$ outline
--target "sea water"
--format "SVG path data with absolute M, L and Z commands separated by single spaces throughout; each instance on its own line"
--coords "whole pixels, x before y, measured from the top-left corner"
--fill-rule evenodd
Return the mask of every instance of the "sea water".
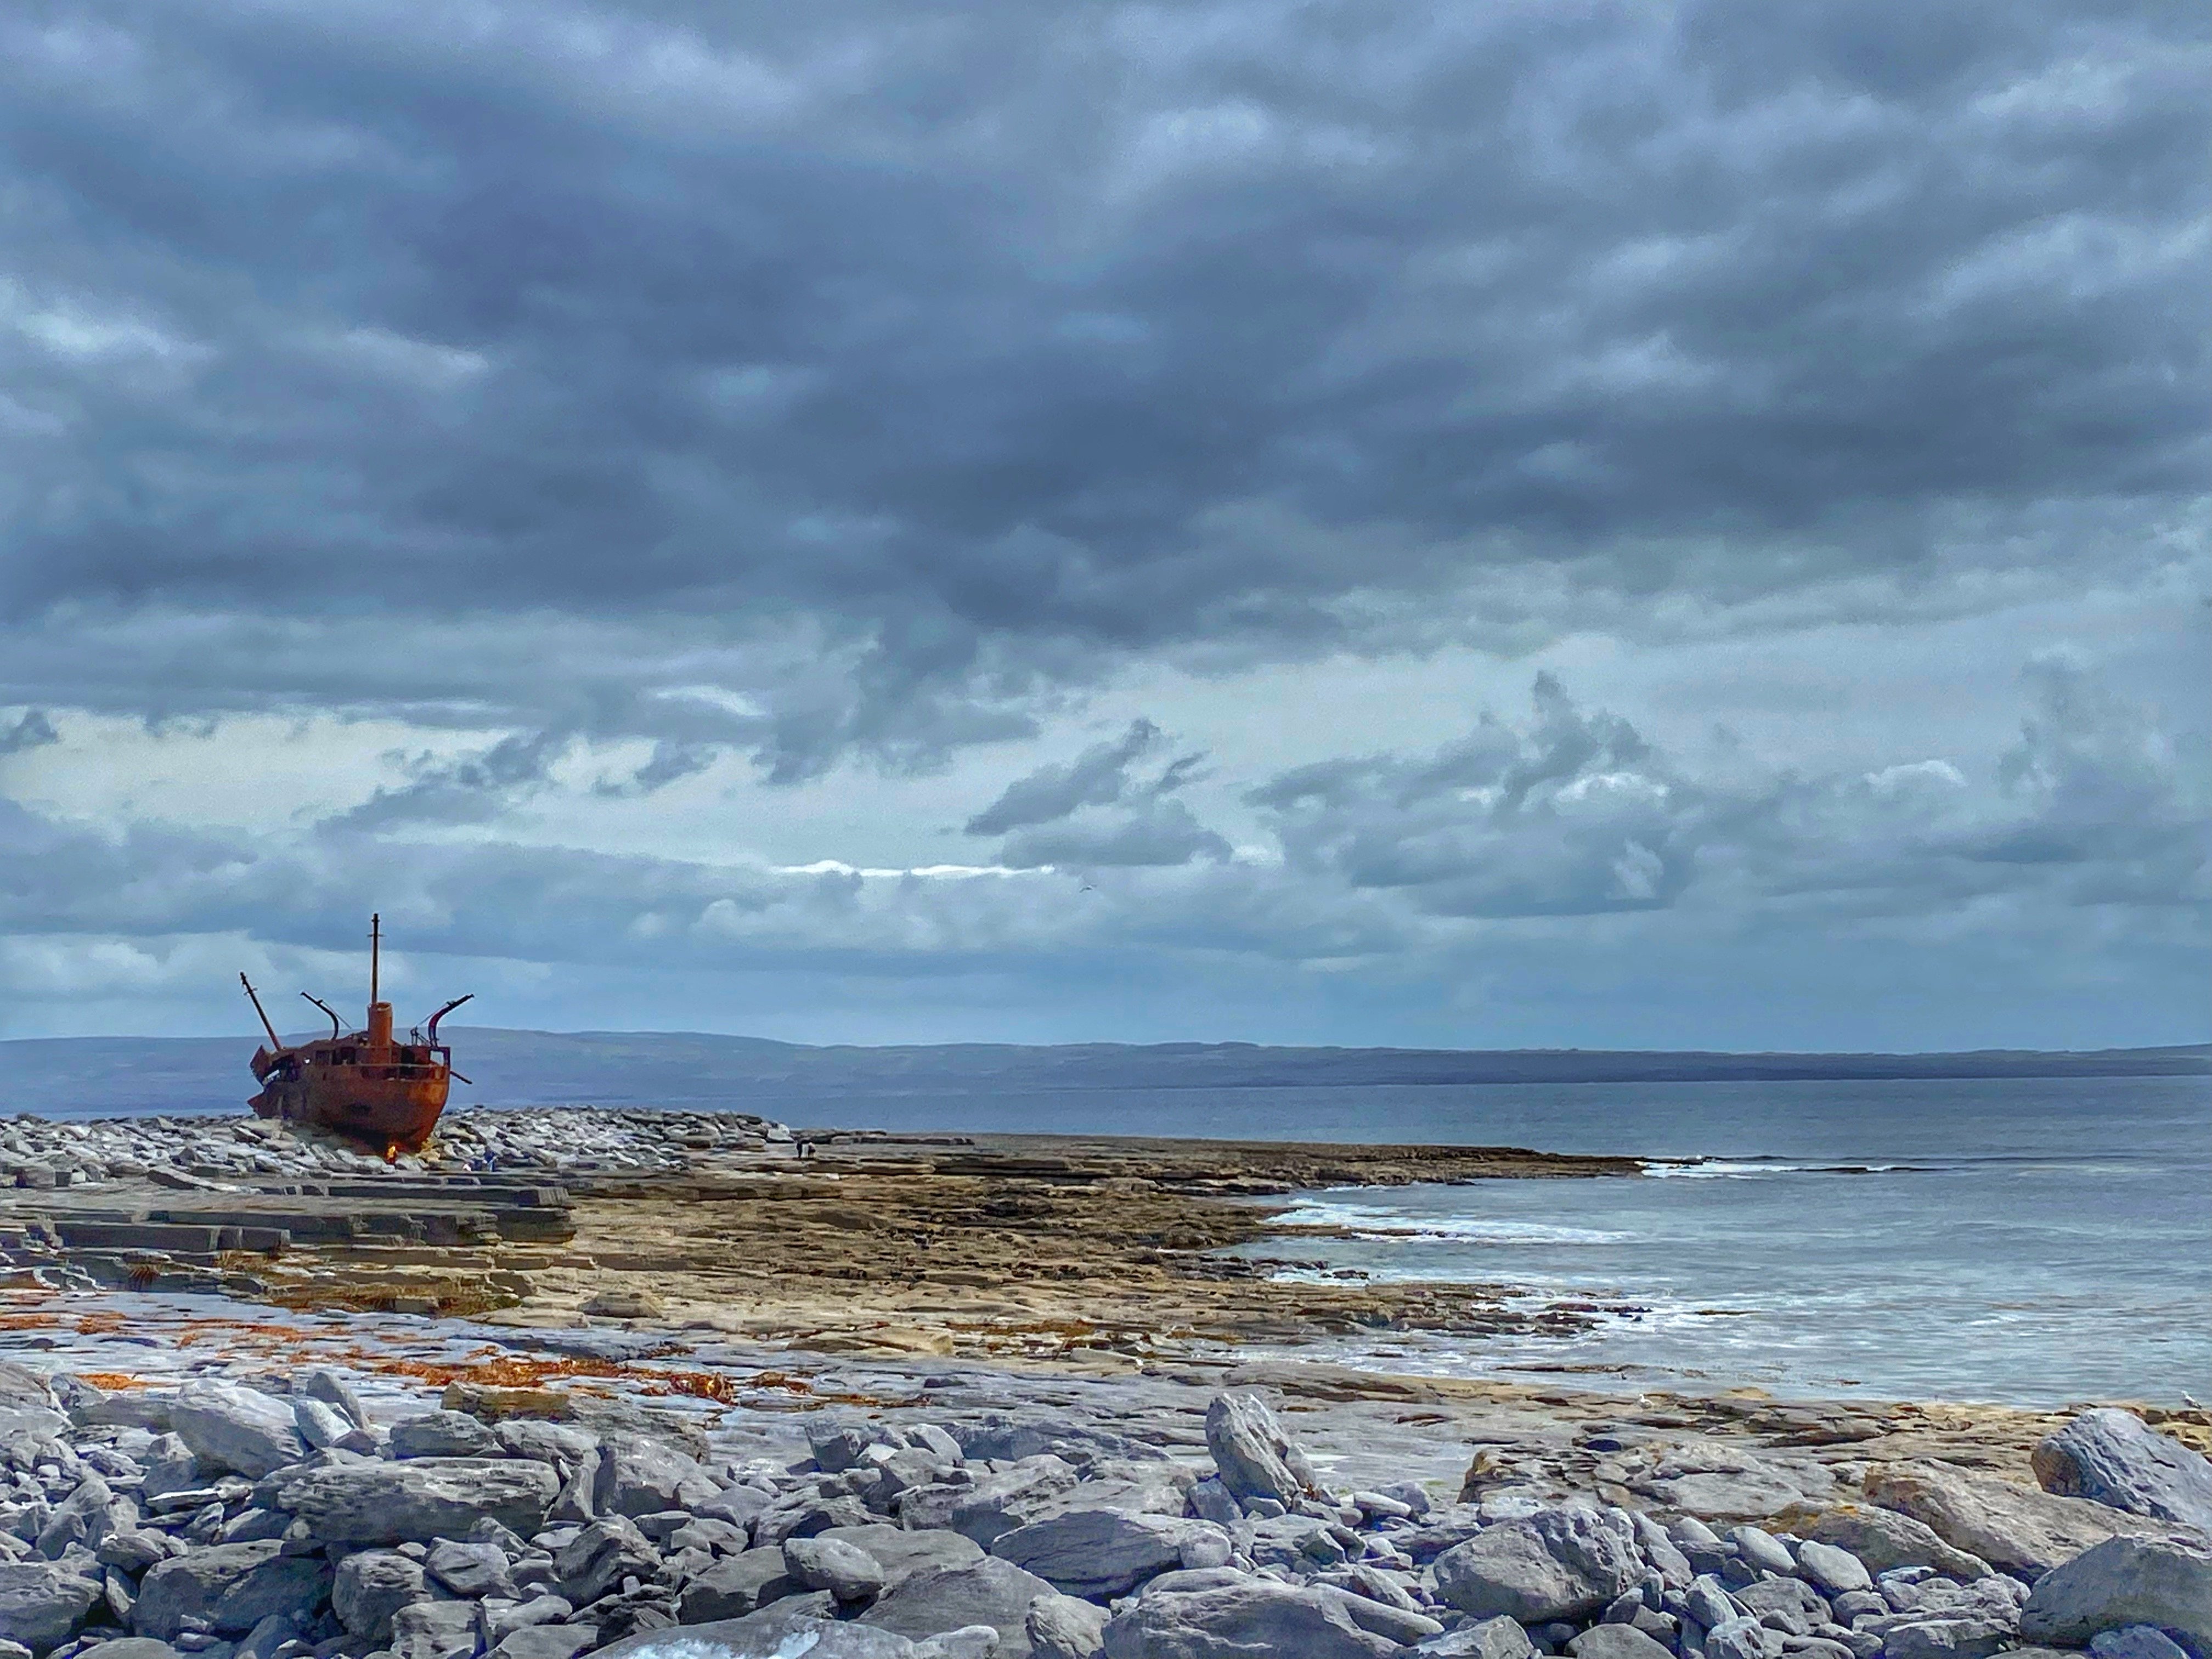
M 1493 1181 L 1304 1194 L 1285 1219 L 1311 1231 L 1254 1248 L 1286 1278 L 1357 1273 L 1383 1279 L 1445 1279 L 1510 1285 L 1534 1304 L 1571 1299 L 1606 1309 L 1583 1336 L 1445 1340 L 1381 1335 L 1346 1343 L 1342 1358 L 1397 1369 L 1645 1388 L 1764 1387 L 1781 1395 L 1979 1400 L 2050 1407 L 2087 1399 L 2212 1400 L 2212 1079 L 2195 1078 L 1067 1091 L 1048 1096 L 877 1097 L 838 1114 L 855 1125 L 1281 1139 L 1509 1145 L 1548 1151 L 1638 1155 L 1652 1160 L 1642 1179 Z

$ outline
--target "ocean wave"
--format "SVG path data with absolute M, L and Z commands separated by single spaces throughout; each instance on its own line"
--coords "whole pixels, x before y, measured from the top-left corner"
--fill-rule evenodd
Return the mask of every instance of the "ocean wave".
M 1868 1175 L 1930 1172 L 1930 1166 L 1907 1164 L 1796 1163 L 1764 1159 L 1735 1160 L 1718 1158 L 1656 1159 L 1644 1161 L 1642 1172 L 1648 1177 L 1685 1179 L 1747 1179 L 1767 1176 L 1802 1174 Z
M 1611 1244 L 1632 1242 L 1634 1236 L 1626 1232 L 1547 1224 L 1466 1217 L 1425 1218 L 1366 1206 L 1324 1203 L 1301 1203 L 1282 1215 L 1274 1224 L 1283 1230 L 1340 1230 L 1363 1240 L 1379 1242 L 1432 1240 L 1509 1245 Z

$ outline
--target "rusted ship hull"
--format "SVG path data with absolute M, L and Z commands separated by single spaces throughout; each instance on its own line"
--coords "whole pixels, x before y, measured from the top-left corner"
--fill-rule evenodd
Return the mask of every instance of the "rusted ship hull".
M 427 1031 L 414 1031 L 406 1041 L 396 1038 L 392 1006 L 380 998 L 380 916 L 371 915 L 370 998 L 365 1026 L 349 1034 L 327 1003 L 302 992 L 331 1022 L 331 1036 L 297 1044 L 284 1043 L 244 974 L 240 980 L 269 1037 L 269 1045 L 257 1051 L 249 1065 L 262 1090 L 247 1103 L 257 1116 L 317 1126 L 391 1156 L 420 1151 L 428 1142 L 447 1103 L 453 1073 L 450 1048 L 438 1040 L 439 1022 L 471 998 L 466 995 L 448 1001 L 429 1018 Z
M 248 1103 L 258 1116 L 313 1124 L 382 1151 L 416 1152 L 427 1143 L 446 1104 L 449 1090 L 448 1078 L 419 1079 L 331 1076 L 325 1067 L 311 1078 L 271 1079 Z

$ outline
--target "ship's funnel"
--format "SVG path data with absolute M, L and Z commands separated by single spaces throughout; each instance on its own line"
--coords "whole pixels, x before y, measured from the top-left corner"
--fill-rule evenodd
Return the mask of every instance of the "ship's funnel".
M 366 1039 L 369 1046 L 388 1045 L 393 1041 L 393 1015 L 392 1004 L 378 1000 L 368 1005 Z

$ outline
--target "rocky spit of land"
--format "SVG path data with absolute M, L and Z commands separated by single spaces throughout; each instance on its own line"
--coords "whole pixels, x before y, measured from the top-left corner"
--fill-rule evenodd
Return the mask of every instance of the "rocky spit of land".
M 850 1131 L 812 1133 L 733 1113 L 578 1109 L 453 1112 L 428 1154 L 386 1163 L 338 1142 L 249 1119 L 144 1119 L 76 1124 L 18 1119 L 1 1128 L 0 1255 L 25 1284 L 226 1294 L 286 1306 L 482 1316 L 523 1324 L 622 1316 L 824 1349 L 1079 1360 L 1122 1365 L 1170 1353 L 1382 1329 L 1473 1337 L 1494 1331 L 1575 1331 L 1608 1310 L 1595 1303 L 1534 1303 L 1510 1285 L 1378 1284 L 1352 1274 L 1316 1284 L 1288 1282 L 1303 1264 L 1267 1198 L 1325 1186 L 1514 1176 L 1632 1177 L 1636 1160 L 1552 1156 L 1510 1149 L 1316 1146 L 1045 1137 L 899 1137 Z
M 1315 1338 L 1351 1328 L 1459 1334 L 1602 1316 L 1587 1306 L 1529 1310 L 1504 1288 L 1285 1282 L 1295 1254 L 1271 1195 L 1363 1182 L 1633 1175 L 1637 1164 L 1487 1149 L 1279 1146 L 1069 1139 L 815 1135 L 734 1114 L 564 1111 L 454 1114 L 430 1156 L 393 1164 L 270 1125 L 210 1120 L 0 1126 L 0 1659 L 574 1659 L 586 1653 L 675 1658 L 1322 1659 L 1416 1654 L 1495 1659 L 1981 1659 L 2012 1649 L 2086 1650 L 2100 1659 L 2212 1659 L 2212 1423 L 2203 1412 L 1777 1401 L 1753 1390 L 1622 1396 L 1501 1382 L 1379 1376 L 1302 1357 Z

